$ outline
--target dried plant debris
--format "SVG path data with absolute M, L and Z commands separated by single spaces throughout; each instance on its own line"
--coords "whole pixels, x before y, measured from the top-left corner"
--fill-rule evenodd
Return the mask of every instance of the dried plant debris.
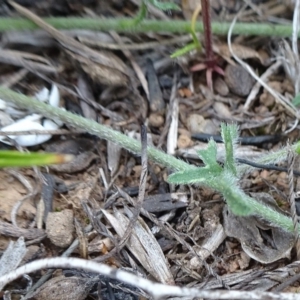
M 15 242 L 10 242 L 7 248 L 1 257 L 0 262 L 0 276 L 2 276 L 15 269 L 18 267 L 25 255 L 27 251 L 23 237 L 21 237 Z M 2 290 L 3 286 L 2 287 L 0 283 L 0 290 Z
M 44 284 L 27 299 L 32 300 L 56 300 L 60 299 L 73 300 L 84 300 L 88 295 L 91 289 L 95 283 L 94 281 L 88 278 L 72 277 L 59 276 L 51 279 Z
M 76 28 L 69 30 L 55 29 L 47 18 L 60 16 L 87 18 L 129 18 L 136 14 L 143 3 L 162 3 L 164 0 L 94 1 L 41 1 L 37 7 L 19 0 L 1 10 L 1 14 L 26 18 L 36 23 L 40 29 L 36 30 L 1 32 L 0 69 L 1 85 L 35 98 L 40 101 L 75 113 L 140 139 L 140 122 L 147 125 L 148 145 L 168 151 L 195 165 L 202 164 L 196 151 L 206 149 L 208 140 L 220 141 L 219 126 L 221 122 L 237 123 L 242 134 L 236 149 L 236 161 L 239 165 L 240 186 L 248 193 L 266 191 L 271 187 L 281 195 L 279 199 L 273 194 L 279 206 L 285 208 L 289 205 L 282 201 L 288 193 L 285 170 L 286 166 L 261 171 L 264 165 L 250 165 L 268 151 L 275 151 L 288 139 L 292 141 L 299 139 L 298 116 L 277 103 L 280 99 L 288 106 L 299 90 L 299 63 L 295 49 L 295 35 L 282 40 L 272 37 L 238 34 L 233 35 L 230 48 L 225 36 L 214 34 L 212 48 L 226 76 L 213 76 L 213 94 L 207 87 L 204 71 L 191 74 L 189 67 L 195 62 L 204 62 L 206 48 L 201 33 L 195 32 L 205 49 L 188 53 L 175 61 L 169 57 L 173 51 L 190 43 L 192 36 L 163 32 L 139 33 L 131 32 L 102 32 Z M 9 176 L 1 176 L 0 191 L 3 200 L 0 211 L 0 244 L 3 254 L 0 264 L 0 270 L 7 267 L 4 259 L 11 264 L 3 274 L 15 269 L 26 248 L 23 243 L 21 254 L 7 247 L 10 239 L 23 239 L 46 257 L 56 257 L 69 246 L 63 254 L 84 258 L 83 265 L 102 260 L 114 266 L 114 274 L 130 264 L 131 268 L 126 276 L 141 270 L 140 278 L 149 278 L 166 284 L 163 289 L 190 286 L 206 289 L 223 289 L 228 286 L 236 291 L 262 291 L 290 284 L 288 276 L 299 273 L 299 263 L 285 265 L 293 244 L 293 236 L 256 217 L 237 217 L 225 208 L 222 216 L 223 203 L 221 197 L 208 188 L 171 186 L 166 183 L 167 172 L 162 166 L 149 162 L 143 193 L 139 193 L 138 179 L 142 169 L 140 159 L 111 142 L 103 142 L 83 131 L 74 131 L 69 125 L 17 107 L 0 99 L 0 148 L 29 147 L 30 151 L 69 153 L 77 157 L 69 164 L 59 165 L 40 170 L 24 169 L 17 170 L 32 181 L 33 191 L 15 184 Z M 30 299 L 120 299 L 133 300 L 150 298 L 138 289 L 102 275 L 72 269 L 67 265 L 66 269 L 56 271 L 51 279 L 32 294 Z M 238 22 L 267 22 L 271 24 L 284 23 L 292 27 L 292 15 L 297 13 L 297 1 L 254 0 L 244 1 L 210 0 L 213 21 L 230 22 L 238 15 Z M 152 22 L 158 19 L 171 21 L 185 18 L 189 23 L 200 0 L 171 0 L 181 4 L 182 12 L 166 14 L 149 4 L 147 18 Z M 272 198 L 261 193 L 253 196 L 278 210 Z M 128 192 L 132 196 L 139 196 L 140 208 L 134 199 L 129 200 L 121 193 L 115 193 L 116 189 Z M 219 143 L 217 157 L 221 166 L 225 156 L 224 145 Z M 19 211 L 14 199 L 29 198 Z M 82 225 L 89 221 L 93 232 L 87 233 Z M 56 187 L 59 180 L 67 186 L 63 192 Z M 123 198 L 136 208 L 131 211 L 124 204 Z M 20 286 L 16 280 L 7 289 L 14 290 Z M 40 254 L 30 255 L 29 261 L 41 258 Z M 40 273 L 35 273 L 32 278 L 35 285 Z M 246 2 L 247 8 L 240 11 Z
M 93 297 L 97 297 L 100 299 L 107 300 L 111 299 L 120 300 L 126 299 L 127 300 L 136 300 L 140 299 L 139 297 L 145 296 L 145 293 L 132 286 L 128 285 L 116 280 L 98 274 L 76 270 L 64 270 L 63 273 L 68 277 L 72 276 L 74 277 L 81 278 L 87 281 L 87 283 L 94 283 L 93 287 L 90 290 L 89 296 Z M 129 272 L 132 271 L 128 268 L 125 269 Z M 86 280 L 89 279 L 89 281 Z
M 3 113 L 2 117 L 3 119 L 5 115 L 9 115 L 11 119 L 10 124 L 1 127 L 1 131 L 5 132 L 24 131 L 34 131 L 38 130 L 41 131 L 53 130 L 57 129 L 63 125 L 59 120 L 55 121 L 43 118 L 43 116 L 38 114 L 28 114 L 28 112 L 25 112 L 18 109 L 6 102 L 6 104 L 0 109 Z M 0 136 L 0 141 L 5 144 L 12 145 L 12 139 L 17 145 L 26 147 L 38 145 L 47 141 L 53 136 L 49 134 L 42 135 L 38 135 L 34 134 L 30 135 L 8 135 L 9 140 L 4 136 Z M 47 103 L 55 107 L 59 107 L 60 103 L 60 94 L 57 86 L 52 84 L 51 92 L 45 87 L 35 94 L 35 98 L 40 101 Z M 0 120 L 0 125 L 4 122 Z
M 50 61 L 40 56 L 20 51 L 6 50 L 1 49 L 0 52 L 0 62 L 6 64 L 10 64 L 15 66 L 22 67 L 34 73 L 38 73 L 38 72 L 51 74 L 57 74 L 59 70 L 59 69 L 52 65 L 51 65 Z
M 173 277 L 169 269 L 167 262 L 163 253 L 158 243 L 145 222 L 141 218 L 140 217 L 133 227 L 132 233 L 126 245 L 128 249 L 148 272 L 155 278 L 160 282 L 168 283 L 170 284 L 174 282 Z M 102 210 L 105 216 L 111 224 L 121 238 L 124 235 L 125 231 L 129 224 L 129 220 L 126 216 L 116 209 L 114 209 L 114 215 L 111 214 L 104 210 Z
M 76 156 L 71 162 L 59 165 L 54 165 L 50 166 L 51 170 L 62 173 L 74 173 L 82 171 L 86 169 L 97 156 L 92 152 L 95 148 L 95 143 L 91 139 L 81 138 L 75 139 L 69 139 L 61 141 L 54 142 L 46 146 L 45 149 L 48 152 L 56 152 L 61 153 L 72 154 Z
M 15 237 L 19 238 L 20 237 L 24 237 L 26 240 L 41 239 L 46 236 L 45 230 L 33 228 L 26 229 L 18 227 L 17 227 L 6 222 L 0 221 L 0 235 L 2 235 L 11 237 Z
M 130 77 L 127 66 L 123 63 L 124 62 L 112 53 L 104 51 L 95 51 L 84 45 L 72 38 L 65 35 L 53 27 L 46 23 L 40 18 L 25 8 L 10 0 L 10 4 L 21 14 L 24 15 L 50 34 L 62 47 L 69 56 L 76 64 L 79 67 L 83 70 L 95 81 L 99 81 L 104 84 L 118 86 L 127 86 L 130 81 Z
M 275 226 L 262 219 L 255 216 L 241 217 L 235 216 L 226 206 L 223 211 L 225 231 L 228 236 L 237 238 L 241 243 L 243 250 L 252 258 L 262 263 L 266 264 L 271 263 L 285 257 L 289 257 L 290 251 L 294 244 L 294 234 L 287 232 L 282 229 Z M 269 206 L 273 207 L 273 209 L 281 213 L 284 213 L 277 205 L 274 199 L 268 193 L 253 193 L 250 195 Z
M 169 211 L 175 209 L 182 208 L 187 206 L 187 195 L 184 193 L 171 193 L 173 194 L 166 193 L 168 194 L 164 194 L 149 196 L 145 198 L 143 204 L 143 208 L 147 211 L 151 213 L 156 213 L 165 211 Z

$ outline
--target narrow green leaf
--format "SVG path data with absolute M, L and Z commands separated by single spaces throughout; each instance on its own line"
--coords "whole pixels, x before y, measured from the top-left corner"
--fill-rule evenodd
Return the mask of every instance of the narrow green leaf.
M 211 180 L 215 180 L 219 175 L 220 177 L 220 172 L 222 172 L 222 169 L 208 169 L 210 168 L 202 167 L 204 168 L 199 168 L 194 170 L 179 172 L 172 174 L 168 177 L 168 182 L 174 184 L 203 184 L 208 185 Z
M 142 3 L 138 12 L 136 16 L 133 20 L 132 25 L 131 23 L 130 27 L 135 25 L 135 26 L 144 20 L 146 16 L 147 12 L 147 7 L 145 3 L 146 2 L 142 2 Z
M 203 161 L 206 166 L 218 166 L 221 168 L 217 162 L 217 146 L 216 142 L 211 139 L 208 143 L 207 148 L 202 150 L 197 151 L 197 153 L 199 156 Z
M 237 172 L 236 169 L 236 165 L 234 159 L 234 145 L 236 142 L 238 138 L 238 127 L 235 125 L 227 125 L 223 123 L 221 125 L 221 135 L 224 142 L 226 155 L 225 160 L 224 168 L 228 170 L 234 174 L 236 176 Z
M 185 46 L 184 47 L 179 49 L 172 53 L 170 57 L 173 58 L 175 58 L 183 55 L 190 52 L 191 51 L 197 49 L 198 46 L 193 42 L 194 43 L 190 43 Z
M 293 105 L 297 107 L 298 106 L 300 105 L 300 93 L 298 94 L 293 98 L 292 103 Z
M 37 166 L 66 163 L 74 159 L 72 155 L 65 154 L 49 153 L 24 153 L 16 151 L 0 151 L 0 168 L 7 167 L 22 167 Z

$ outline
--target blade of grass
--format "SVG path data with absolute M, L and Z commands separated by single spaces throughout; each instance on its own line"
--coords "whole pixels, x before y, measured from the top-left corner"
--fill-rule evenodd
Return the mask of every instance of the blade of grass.
M 73 155 L 66 154 L 48 153 L 24 153 L 16 151 L 0 151 L 0 167 L 20 167 L 39 166 L 55 164 L 60 164 L 64 163 L 69 162 L 73 159 Z

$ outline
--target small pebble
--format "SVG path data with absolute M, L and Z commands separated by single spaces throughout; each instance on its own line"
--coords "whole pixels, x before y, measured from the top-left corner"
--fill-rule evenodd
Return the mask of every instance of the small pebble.
M 228 106 L 221 102 L 215 102 L 213 105 L 213 107 L 216 112 L 218 116 L 218 117 L 227 119 L 231 119 L 232 117 L 232 115 L 228 107 Z
M 59 276 L 50 279 L 34 292 L 30 299 L 49 300 L 64 299 L 81 300 L 85 300 L 89 292 L 93 285 L 91 280 L 87 278 L 71 277 Z
M 191 138 L 189 136 L 185 135 L 180 135 L 177 142 L 177 145 L 179 149 L 183 149 L 189 147 L 191 143 Z
M 225 97 L 226 96 L 229 94 L 229 90 L 228 86 L 224 80 L 222 78 L 218 77 L 214 82 L 214 90 L 220 95 Z
M 225 81 L 229 88 L 231 92 L 239 96 L 243 97 L 248 96 L 253 86 L 255 81 L 251 75 L 241 66 L 238 66 L 228 65 L 225 70 Z
M 149 125 L 153 126 L 154 127 L 159 127 L 163 125 L 164 123 L 164 119 L 162 115 L 158 113 L 151 113 L 149 117 Z
M 64 248 L 68 247 L 72 243 L 73 239 L 74 228 L 73 219 L 73 210 L 64 210 L 60 212 L 49 212 L 46 223 L 46 229 L 47 235 L 53 244 L 59 247 Z
M 191 114 L 187 119 L 187 126 L 190 131 L 191 134 L 202 132 L 203 133 L 212 134 L 216 134 L 218 130 L 214 123 L 210 120 L 204 119 L 203 116 L 196 114 Z

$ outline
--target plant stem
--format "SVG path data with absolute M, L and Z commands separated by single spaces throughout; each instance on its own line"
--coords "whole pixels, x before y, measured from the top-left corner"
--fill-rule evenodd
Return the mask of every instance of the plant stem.
M 33 112 L 42 114 L 44 116 L 53 120 L 58 119 L 78 129 L 82 129 L 103 139 L 111 141 L 119 145 L 125 149 L 134 153 L 140 156 L 141 150 L 141 146 L 140 142 L 110 128 L 93 121 L 52 106 L 41 102 L 37 100 L 15 92 L 9 89 L 0 86 L 0 98 L 6 101 L 11 102 L 22 108 L 27 109 Z M 219 192 L 233 205 L 244 205 L 250 208 L 252 212 L 264 218 L 288 231 L 293 232 L 293 224 L 291 219 L 279 213 L 248 196 L 241 190 L 238 187 L 235 181 L 229 183 L 227 177 L 216 178 L 212 183 L 203 182 L 203 183 Z M 198 170 L 196 167 L 167 154 L 152 147 L 147 147 L 148 157 L 153 161 L 173 170 L 182 171 Z M 299 151 L 299 143 L 292 146 Z
M 253 162 L 264 165 L 273 164 L 288 160 L 287 159 L 287 155 L 288 151 L 286 147 L 283 148 L 275 152 L 271 152 L 265 155 L 260 158 L 253 160 Z M 245 174 L 251 172 L 257 168 L 253 167 L 243 164 L 237 167 L 237 172 L 239 177 L 240 177 Z M 292 145 L 291 146 L 292 150 L 295 151 L 299 156 L 300 152 L 300 143 L 299 141 Z
M 37 100 L 15 92 L 9 89 L 0 86 L 0 98 L 15 104 L 20 108 L 27 109 L 36 113 L 39 113 L 50 119 L 58 119 L 79 129 L 82 129 L 103 139 L 116 143 L 125 149 L 134 153 L 135 154 L 140 155 L 141 151 L 141 143 L 138 141 L 108 127 L 100 124 L 96 122 L 55 107 L 48 105 Z M 148 155 L 151 160 L 172 169 L 180 171 L 194 169 L 197 167 L 186 163 L 152 147 L 148 147 Z
M 230 182 L 226 176 L 222 175 L 216 181 L 211 183 L 209 186 L 217 191 L 222 194 L 227 202 L 228 206 L 234 214 L 247 216 L 248 215 L 256 215 L 270 222 L 275 225 L 280 227 L 286 231 L 290 232 L 294 232 L 294 227 L 292 219 L 286 216 L 257 200 L 245 194 L 237 185 L 234 181 Z M 244 211 L 248 210 L 246 213 L 240 214 L 236 212 L 240 211 Z M 300 228 L 299 233 L 300 235 Z
M 212 46 L 212 34 L 211 21 L 210 0 L 201 0 L 202 12 L 202 17 L 204 32 L 205 45 L 206 61 L 208 68 L 212 68 L 215 63 L 213 51 Z
M 43 20 L 58 29 L 82 29 L 108 31 L 113 30 L 119 32 L 139 33 L 156 32 L 183 33 L 190 33 L 190 21 L 171 21 L 149 20 L 144 20 L 135 26 L 132 18 L 120 18 L 116 19 L 112 18 L 100 18 L 96 19 L 88 18 L 44 18 Z M 292 33 L 292 25 L 277 25 L 262 23 L 237 23 L 233 30 L 232 34 L 261 36 L 284 37 L 290 37 Z M 29 20 L 21 18 L 0 18 L 0 32 L 3 32 L 13 30 L 20 30 L 37 29 L 38 27 Z M 215 22 L 211 24 L 212 34 L 224 36 L 227 35 L 231 23 L 223 23 Z M 196 27 L 196 31 L 203 34 L 203 25 L 201 22 L 197 22 Z

